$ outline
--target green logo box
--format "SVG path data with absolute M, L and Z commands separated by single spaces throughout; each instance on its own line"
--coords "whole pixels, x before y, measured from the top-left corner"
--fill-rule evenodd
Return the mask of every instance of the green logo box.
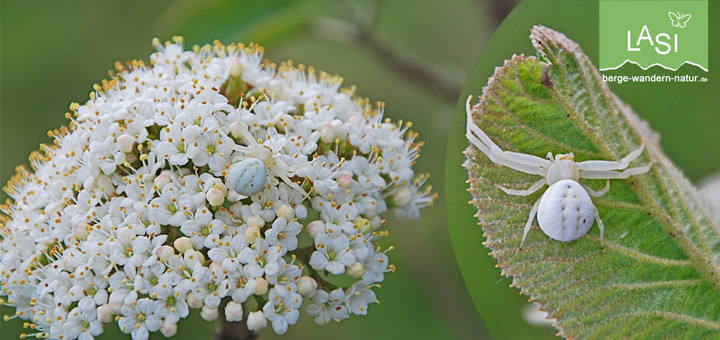
M 601 71 L 617 69 L 628 63 L 633 63 L 646 70 L 656 66 L 675 71 L 685 64 L 693 65 L 707 72 L 708 68 L 708 4 L 706 0 L 700 1 L 634 1 L 600 0 L 599 5 L 599 62 Z

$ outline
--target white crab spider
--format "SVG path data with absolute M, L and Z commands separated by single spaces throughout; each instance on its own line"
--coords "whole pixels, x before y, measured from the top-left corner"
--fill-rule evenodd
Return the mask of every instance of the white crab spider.
M 310 196 L 296 183 L 290 179 L 299 168 L 312 165 L 310 161 L 300 164 L 290 166 L 285 163 L 280 156 L 280 153 L 264 145 L 259 144 L 250 133 L 246 124 L 239 122 L 236 124 L 239 132 L 248 142 L 249 146 L 237 145 L 232 146 L 234 149 L 241 152 L 245 156 L 240 156 L 236 157 L 235 162 L 231 166 L 226 176 L 227 184 L 238 193 L 245 196 L 251 196 L 261 192 L 269 181 L 275 181 L 279 178 L 292 188 L 300 191 L 307 199 Z
M 649 171 L 651 164 L 641 167 L 627 168 L 629 164 L 643 152 L 644 144 L 619 161 L 607 161 L 595 160 L 575 162 L 573 153 L 553 155 L 549 152 L 546 159 L 532 155 L 502 150 L 472 121 L 471 94 L 466 103 L 467 123 L 466 138 L 494 163 L 526 173 L 544 177 L 525 190 L 515 190 L 495 185 L 506 193 L 512 195 L 527 196 L 535 192 L 547 184 L 549 187 L 535 203 L 532 208 L 524 229 L 520 247 L 522 246 L 536 214 L 541 229 L 547 236 L 560 241 L 573 241 L 586 234 L 596 219 L 600 229 L 601 247 L 604 246 L 603 239 L 604 227 L 597 210 L 590 197 L 598 197 L 604 195 L 609 189 L 609 179 L 623 179 Z M 594 179 L 607 179 L 606 187 L 597 192 L 579 182 L 579 178 Z

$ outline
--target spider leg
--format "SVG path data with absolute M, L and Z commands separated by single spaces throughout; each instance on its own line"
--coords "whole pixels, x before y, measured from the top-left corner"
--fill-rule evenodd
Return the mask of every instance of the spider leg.
M 533 221 L 537 213 L 540 200 L 541 200 L 542 196 L 535 202 L 530 212 L 528 220 L 525 225 L 523 234 L 521 242 L 520 249 L 522 249 L 524 242 L 529 231 L 531 227 Z
M 496 187 L 502 190 L 506 193 L 510 195 L 523 196 L 527 196 L 535 192 L 544 186 L 546 182 L 547 181 L 543 178 L 535 183 L 529 188 L 525 190 L 519 190 L 511 189 L 495 184 Z
M 282 179 L 286 184 L 292 188 L 301 192 L 306 199 L 310 200 L 310 198 L 309 194 L 305 192 L 305 190 L 296 183 L 291 180 L 290 179 L 287 175 L 287 174 L 279 172 L 275 172 L 275 176 L 276 175 Z
M 497 146 L 489 137 L 486 133 L 475 124 L 472 119 L 472 109 L 470 105 L 471 95 L 466 102 L 467 123 L 466 136 L 469 141 L 481 151 L 494 163 L 508 167 L 526 173 L 545 176 L 549 167 L 552 163 L 551 161 L 535 156 L 516 152 L 504 151 Z
M 639 149 L 635 150 L 619 161 L 603 161 L 593 160 L 576 163 L 579 170 L 592 171 L 598 171 L 621 170 L 626 169 L 631 162 L 641 155 L 644 149 L 644 144 L 642 144 Z
M 652 162 L 645 166 L 626 169 L 622 171 L 614 171 L 610 170 L 602 171 L 580 171 L 580 177 L 588 179 L 625 179 L 631 176 L 648 172 L 652 166 Z
M 590 196 L 595 197 L 600 197 L 607 193 L 609 191 L 610 187 L 610 183 L 609 179 L 607 179 L 606 186 L 601 190 L 596 192 L 588 186 L 584 184 L 580 183 L 585 189 Z
M 604 249 L 604 237 L 603 239 L 604 233 L 604 226 L 600 218 L 597 208 L 595 208 L 595 210 L 594 215 L 597 222 L 600 230 L 601 242 L 601 249 Z

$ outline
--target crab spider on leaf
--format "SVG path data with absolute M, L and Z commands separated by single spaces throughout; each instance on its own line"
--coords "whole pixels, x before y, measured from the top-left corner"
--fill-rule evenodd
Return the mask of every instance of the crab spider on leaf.
M 588 232 L 594 221 L 597 221 L 600 231 L 601 247 L 604 247 L 603 237 L 604 226 L 597 210 L 590 197 L 600 197 L 609 191 L 609 179 L 623 179 L 649 171 L 652 164 L 640 167 L 628 168 L 629 164 L 643 153 L 644 144 L 619 161 L 592 160 L 575 163 L 573 153 L 555 155 L 548 153 L 546 159 L 534 155 L 502 150 L 472 120 L 471 94 L 466 101 L 467 126 L 466 138 L 489 158 L 492 162 L 518 171 L 544 177 L 525 190 L 516 190 L 494 185 L 509 195 L 527 196 L 537 191 L 547 184 L 549 187 L 533 205 L 524 229 L 520 247 L 522 247 L 536 214 L 539 226 L 544 233 L 553 239 L 566 242 L 576 240 Z M 591 179 L 607 179 L 606 186 L 601 190 L 596 192 L 586 185 L 579 182 L 580 178 Z

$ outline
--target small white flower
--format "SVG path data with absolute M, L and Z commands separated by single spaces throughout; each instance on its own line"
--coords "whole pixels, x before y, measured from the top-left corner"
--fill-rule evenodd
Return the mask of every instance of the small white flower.
M 316 251 L 312 253 L 309 264 L 316 270 L 326 270 L 335 276 L 345 272 L 345 267 L 355 264 L 355 256 L 350 250 L 348 237 L 341 235 L 335 237 L 331 237 L 326 234 L 320 234 L 315 240 Z
M 333 320 L 338 321 L 338 322 L 349 317 L 349 313 L 348 308 L 344 305 L 345 295 L 342 289 L 340 288 L 328 293 L 322 290 L 317 291 L 313 297 L 312 300 L 314 304 L 310 305 L 306 308 L 308 315 L 315 316 L 315 323 L 319 325 L 325 325 Z
M 345 304 L 353 315 L 366 315 L 368 304 L 378 302 L 375 293 L 370 288 L 372 287 L 363 281 L 358 281 L 351 286 L 345 293 Z
M 269 275 L 276 275 L 279 273 L 281 264 L 280 263 L 282 254 L 282 246 L 270 246 L 264 239 L 258 238 L 251 248 L 246 248 L 241 251 L 239 258 L 242 263 L 248 263 L 247 272 L 251 277 L 258 278 L 266 274 Z
M 287 251 L 291 251 L 297 249 L 298 242 L 296 236 L 300 233 L 302 225 L 295 221 L 288 222 L 283 218 L 278 218 L 273 222 L 272 227 L 265 232 L 265 238 L 270 245 L 275 245 L 279 244 Z
M 150 331 L 151 332 L 159 330 L 162 325 L 162 321 L 160 317 L 154 313 L 154 303 L 149 299 L 144 298 L 130 304 L 124 304 L 121 309 L 122 316 L 118 320 L 118 325 L 123 333 L 131 334 L 133 339 L 147 339 Z
M 285 334 L 289 325 L 292 325 L 296 323 L 299 317 L 299 313 L 298 309 L 302 303 L 302 297 L 291 289 L 292 288 L 286 286 L 278 289 L 274 288 L 269 291 L 269 300 L 264 306 L 262 310 L 266 318 L 271 321 L 273 329 L 277 334 Z

